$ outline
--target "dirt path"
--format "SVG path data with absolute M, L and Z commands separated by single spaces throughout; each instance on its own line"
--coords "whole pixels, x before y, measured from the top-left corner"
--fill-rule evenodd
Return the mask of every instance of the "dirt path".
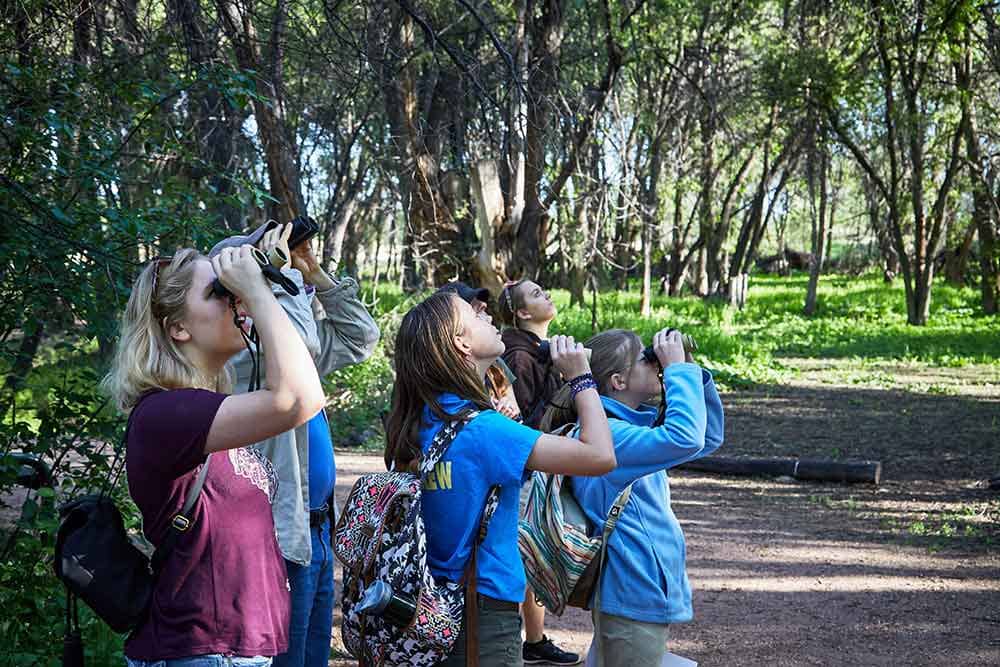
M 910 386 L 860 387 L 849 377 L 839 379 L 823 368 L 821 382 L 807 369 L 792 383 L 726 394 L 727 422 L 726 454 L 882 459 L 884 483 L 879 488 L 779 480 L 723 478 L 677 471 L 671 475 L 673 505 L 688 537 L 688 572 L 694 592 L 695 621 L 672 629 L 671 649 L 704 665 L 999 665 L 1000 656 L 1000 496 L 983 489 L 980 480 L 1000 471 L 1000 378 L 963 375 L 935 393 L 917 392 Z M 550 617 L 546 629 L 561 645 L 583 652 L 590 640 L 591 625 L 588 614 L 573 609 L 561 618 Z M 346 494 L 359 473 L 381 469 L 381 458 L 337 451 L 338 494 Z M 342 658 L 330 664 L 349 665 L 354 662 Z M 926 389 L 926 377 L 913 382 Z

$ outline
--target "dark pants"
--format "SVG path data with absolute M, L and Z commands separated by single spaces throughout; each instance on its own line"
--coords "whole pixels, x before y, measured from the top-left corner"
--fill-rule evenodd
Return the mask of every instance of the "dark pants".
M 334 557 L 330 544 L 330 525 L 328 520 L 320 526 L 312 527 L 312 560 L 310 566 L 304 566 L 285 560 L 290 588 L 291 616 L 288 651 L 274 659 L 274 667 L 326 667 L 330 657 L 334 596 L 334 579 L 333 575 Z
M 512 610 L 506 611 L 479 608 L 478 613 L 479 664 L 483 667 L 522 667 L 521 617 L 516 607 Z M 439 663 L 439 667 L 466 667 L 466 630 L 464 626 L 458 637 L 452 654 L 445 660 Z

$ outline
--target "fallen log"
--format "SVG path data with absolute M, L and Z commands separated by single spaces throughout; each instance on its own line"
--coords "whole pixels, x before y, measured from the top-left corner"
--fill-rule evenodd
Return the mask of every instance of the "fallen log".
M 802 480 L 879 484 L 881 475 L 881 461 L 849 461 L 839 462 L 815 459 L 758 459 L 709 456 L 676 466 L 681 469 L 727 475 L 744 476 L 787 476 Z

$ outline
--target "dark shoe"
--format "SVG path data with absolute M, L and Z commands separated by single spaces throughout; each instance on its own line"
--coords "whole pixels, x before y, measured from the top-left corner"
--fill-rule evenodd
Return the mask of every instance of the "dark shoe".
M 567 652 L 554 645 L 544 634 L 542 640 L 535 643 L 524 642 L 522 649 L 523 663 L 528 664 L 575 665 L 583 661 L 579 654 Z

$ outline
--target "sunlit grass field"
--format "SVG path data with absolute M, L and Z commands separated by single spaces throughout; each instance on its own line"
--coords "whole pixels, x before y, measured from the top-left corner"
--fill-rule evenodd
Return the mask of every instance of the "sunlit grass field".
M 699 362 L 712 369 L 721 386 L 732 389 L 761 383 L 779 384 L 798 373 L 798 364 L 789 359 L 809 358 L 838 360 L 852 368 L 872 368 L 883 362 L 900 362 L 912 367 L 956 367 L 982 364 L 1000 370 L 1000 317 L 981 315 L 978 290 L 937 283 L 934 288 L 929 325 L 921 327 L 908 326 L 902 281 L 887 286 L 879 276 L 849 278 L 833 275 L 821 278 L 817 313 L 810 318 L 802 315 L 808 275 L 787 277 L 752 276 L 746 309 L 738 311 L 720 302 L 692 297 L 672 298 L 654 295 L 651 317 L 640 317 L 640 292 L 604 292 L 597 296 L 596 329 L 592 326 L 594 315 L 588 293 L 586 307 L 569 307 L 569 293 L 561 289 L 552 291 L 559 313 L 549 331 L 573 335 L 583 341 L 595 332 L 616 327 L 634 329 L 647 343 L 660 327 L 675 327 L 696 337 Z M 377 416 L 387 408 L 391 382 L 391 366 L 388 355 L 400 318 L 420 296 L 404 296 L 396 287 L 382 284 L 374 295 L 369 284 L 365 289 L 383 329 L 383 344 L 368 363 L 336 372 L 327 379 L 332 403 L 331 422 L 335 431 L 363 442 L 376 436 Z M 881 386 L 892 383 L 883 371 L 872 371 L 856 381 Z

